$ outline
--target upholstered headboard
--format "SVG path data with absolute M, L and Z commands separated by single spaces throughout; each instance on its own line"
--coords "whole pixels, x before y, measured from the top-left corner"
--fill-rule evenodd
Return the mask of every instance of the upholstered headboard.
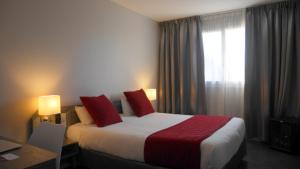
M 66 115 L 66 123 L 67 127 L 68 127 L 73 124 L 80 122 L 79 118 L 78 118 L 76 113 L 75 110 L 75 106 L 79 106 L 77 105 L 71 105 L 73 106 L 68 106 L 62 107 L 62 113 L 65 113 Z M 122 109 L 121 102 L 119 99 L 118 101 L 114 101 L 112 102 L 114 106 L 118 111 L 120 113 L 122 113 Z

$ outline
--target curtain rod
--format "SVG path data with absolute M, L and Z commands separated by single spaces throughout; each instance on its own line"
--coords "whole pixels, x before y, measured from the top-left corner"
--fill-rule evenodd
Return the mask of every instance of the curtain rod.
M 230 13 L 242 11 L 243 11 L 247 8 L 238 8 L 240 9 L 226 10 L 217 12 L 213 12 L 200 15 L 198 15 L 202 17 L 205 16 L 203 17 L 207 16 L 220 15 Z
M 180 18 L 169 20 L 158 22 L 161 23 L 166 23 L 170 22 L 183 20 L 188 18 L 197 17 L 204 17 L 209 16 L 218 15 L 234 12 L 243 11 L 247 8 L 241 8 L 239 9 L 229 10 L 217 12 L 215 12 L 204 14 L 196 15 L 188 16 Z
M 204 14 L 196 15 L 188 16 L 175 19 L 168 20 L 159 22 L 160 23 L 165 23 L 171 21 L 180 20 L 192 17 L 199 16 L 201 17 L 210 16 L 216 15 L 229 13 L 233 12 L 244 11 L 246 10 L 246 8 L 255 7 L 257 6 L 270 4 L 275 3 L 281 2 L 288 1 L 294 2 L 292 1 L 298 1 L 296 0 L 275 0 L 275 2 L 274 1 L 272 2 L 268 2 L 260 3 L 250 6 L 248 6 L 244 8 L 240 8 L 231 10 L 226 10 L 218 12 L 213 12 Z
M 216 15 L 229 13 L 241 11 L 246 10 L 246 8 L 254 7 L 264 5 L 277 3 L 279 2 L 290 1 L 294 2 L 292 1 L 298 1 L 296 0 L 277 0 L 270 2 L 258 3 L 254 5 L 248 6 L 244 8 L 233 9 L 231 10 L 226 10 L 218 12 L 213 12 L 200 15 L 198 16 L 207 16 Z

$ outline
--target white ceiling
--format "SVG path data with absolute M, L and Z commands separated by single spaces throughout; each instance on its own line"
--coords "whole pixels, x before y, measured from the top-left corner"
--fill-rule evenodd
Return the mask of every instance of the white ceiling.
M 147 16 L 151 18 L 156 21 L 163 21 L 180 18 L 189 16 L 206 14 L 231 10 L 238 9 L 260 4 L 281 1 L 279 0 L 110 0 L 118 4 L 138 13 L 142 15 Z

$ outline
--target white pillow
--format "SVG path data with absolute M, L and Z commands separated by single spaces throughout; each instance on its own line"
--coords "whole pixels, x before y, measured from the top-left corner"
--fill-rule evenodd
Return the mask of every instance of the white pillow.
M 128 101 L 127 100 L 126 96 L 123 94 L 121 96 L 121 102 L 123 114 L 126 116 L 130 116 L 134 115 L 134 112 L 131 107 Z
M 94 121 L 84 106 L 75 106 L 75 109 L 76 113 L 82 124 L 93 124 L 94 122 Z

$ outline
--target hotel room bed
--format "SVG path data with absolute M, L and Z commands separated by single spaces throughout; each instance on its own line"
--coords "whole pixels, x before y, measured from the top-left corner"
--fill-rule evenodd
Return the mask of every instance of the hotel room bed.
M 188 115 L 181 115 L 161 113 L 153 113 L 140 118 L 133 116 L 122 116 L 123 122 L 100 128 L 95 125 L 84 125 L 76 122 L 74 117 L 75 113 L 72 113 L 72 122 L 69 122 L 69 127 L 66 135 L 71 139 L 78 141 L 81 148 L 80 160 L 82 165 L 91 169 L 95 169 L 104 167 L 107 168 L 157 168 L 163 168 L 144 163 L 144 146 L 146 138 L 151 134 L 179 123 L 191 117 Z M 201 142 L 201 169 L 219 169 L 236 168 L 245 154 L 246 150 L 244 139 L 245 135 L 245 126 L 243 120 L 239 118 L 232 118 L 228 123 L 206 139 Z

